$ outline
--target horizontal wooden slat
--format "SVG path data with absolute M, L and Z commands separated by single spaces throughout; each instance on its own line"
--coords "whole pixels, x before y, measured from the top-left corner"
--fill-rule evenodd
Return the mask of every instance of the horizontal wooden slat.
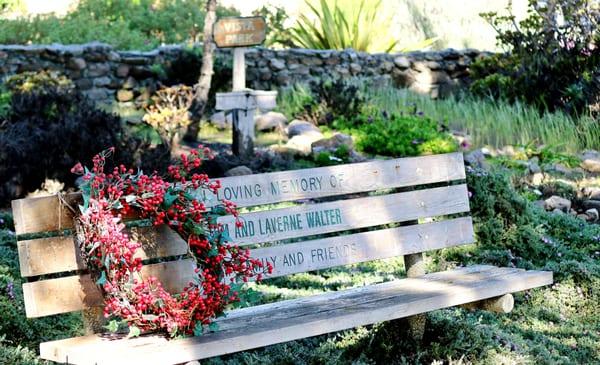
M 73 214 L 62 202 L 57 195 L 48 196 L 15 200 L 12 201 L 12 208 L 15 227 L 15 231 L 17 235 L 42 232 L 53 231 L 64 229 L 69 229 L 73 227 Z M 80 192 L 63 195 L 65 202 L 76 208 L 81 196 Z
M 366 232 L 354 234 L 301 242 L 251 250 L 251 257 L 258 259 L 265 263 L 272 263 L 274 270 L 270 277 L 282 276 L 300 272 L 304 272 L 392 257 L 454 246 L 473 242 L 473 230 L 471 217 L 465 217 L 445 221 Z
M 359 163 L 317 168 L 224 178 L 220 179 L 223 187 L 220 193 L 220 198 L 225 198 L 233 201 L 241 207 L 353 193 L 463 179 L 465 178 L 462 153 L 446 154 Z M 15 200 L 12 204 L 17 235 L 73 228 L 72 213 L 63 206 L 57 196 L 44 197 Z M 66 201 L 76 208 L 80 197 L 79 193 L 65 194 Z M 217 201 L 216 196 L 207 196 L 209 206 Z
M 367 227 L 428 217 L 465 212 L 469 211 L 469 205 L 466 184 L 451 186 L 386 195 L 344 200 L 315 204 L 306 204 L 294 207 L 246 213 L 241 216 L 245 226 L 239 229 L 235 226 L 233 217 L 227 216 L 219 218 L 220 223 L 226 224 L 233 242 L 239 245 L 245 245 L 334 232 Z
M 19 241 L 18 246 L 21 276 L 26 277 L 87 269 L 72 236 L 55 237 Z M 188 250 L 187 243 L 175 232 L 166 226 L 158 227 L 142 227 L 129 229 L 130 238 L 142 243 L 142 247 L 137 251 L 136 256 L 145 259 L 159 258 L 186 254 Z
M 251 250 L 251 256 L 273 263 L 275 270 L 272 277 L 372 260 L 456 245 L 473 241 L 472 221 L 469 217 L 445 221 L 348 235 L 259 249 Z M 89 307 L 100 305 L 102 301 L 99 291 L 88 275 L 80 275 L 46 280 L 24 284 L 26 310 L 29 317 L 34 317 L 79 310 Z M 165 287 L 176 293 L 193 278 L 193 263 L 190 259 L 182 260 L 144 266 L 144 275 L 157 277 L 162 280 Z M 346 245 L 355 252 L 349 257 L 334 257 L 337 251 L 334 247 L 342 247 L 342 251 Z M 299 263 L 299 254 L 307 258 Z
M 552 273 L 548 272 L 488 267 L 466 268 L 347 290 L 291 300 L 232 311 L 227 317 L 218 320 L 220 331 L 198 337 L 175 340 L 169 340 L 159 336 L 144 336 L 133 339 L 102 338 L 96 335 L 49 342 L 41 344 L 41 357 L 50 360 L 75 364 L 112 364 L 124 359 L 134 359 L 145 364 L 156 365 L 179 363 L 237 352 L 264 346 L 375 323 L 386 320 L 405 317 L 545 285 L 552 284 Z
M 220 222 L 227 223 L 234 244 L 247 244 L 338 231 L 353 228 L 359 228 L 436 215 L 448 214 L 468 211 L 468 201 L 465 185 L 458 185 L 427 190 L 317 204 L 244 214 L 243 218 L 247 228 L 237 229 L 234 225 L 230 217 L 223 217 Z M 18 241 L 21 275 L 25 277 L 76 270 L 86 269 L 71 236 L 27 240 Z M 158 230 L 152 229 L 139 229 L 141 239 L 143 244 L 138 256 L 144 259 L 179 255 L 187 253 L 187 245 L 179 235 L 165 226 Z M 322 217 L 323 221 L 330 219 L 330 224 L 308 226 L 310 217 Z M 294 228 L 279 232 L 277 222 L 283 227 L 285 220 L 294 221 L 298 223 Z M 249 236 L 253 231 L 255 235 Z
M 26 315 L 30 318 L 81 310 L 85 308 L 102 305 L 103 300 L 99 289 L 88 274 L 74 276 L 45 280 L 23 284 L 23 289 Z M 181 260 L 148 265 L 144 266 L 142 272 L 143 277 L 155 277 L 159 279 L 165 289 L 172 293 L 180 292 L 192 276 L 195 264 L 192 259 Z
M 464 166 L 462 153 L 445 154 L 387 160 L 379 160 L 361 163 L 288 171 L 231 177 L 220 179 L 222 186 L 218 197 L 231 200 L 241 207 L 251 206 L 281 202 L 378 190 L 458 180 L 465 178 Z

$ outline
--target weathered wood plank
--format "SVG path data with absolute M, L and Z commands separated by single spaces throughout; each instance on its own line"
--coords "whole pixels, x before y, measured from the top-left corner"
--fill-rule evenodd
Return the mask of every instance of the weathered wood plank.
M 466 184 L 451 186 L 386 195 L 344 200 L 315 204 L 306 204 L 294 207 L 246 213 L 242 217 L 244 227 L 236 228 L 232 215 L 219 218 L 219 222 L 226 225 L 233 242 L 239 245 L 253 244 L 361 228 L 428 217 L 465 212 L 469 211 L 469 205 Z
M 12 208 L 16 234 L 19 235 L 28 233 L 32 233 L 61 230 L 62 229 L 69 229 L 73 227 L 73 214 L 61 201 L 56 194 L 51 196 L 22 199 L 12 201 Z M 76 208 L 81 195 L 80 193 L 64 194 L 65 202 Z
M 288 275 L 294 273 L 310 271 L 380 259 L 444 248 L 474 242 L 472 222 L 470 217 L 464 217 L 445 221 L 366 232 L 356 234 L 333 237 L 251 250 L 252 257 L 273 265 L 273 273 L 266 277 L 274 277 Z
M 464 179 L 465 175 L 462 153 L 445 154 L 389 160 L 380 160 L 353 164 L 233 177 L 219 179 L 223 186 L 219 197 L 233 201 L 241 207 L 354 193 Z M 72 214 L 66 207 L 62 206 L 57 196 L 14 200 L 12 204 L 17 235 L 73 228 Z M 65 194 L 66 201 L 75 207 L 80 198 L 80 193 Z M 217 196 L 207 196 L 207 205 L 216 204 Z
M 21 276 L 27 277 L 85 269 L 87 268 L 81 256 L 72 236 L 53 237 L 18 241 L 18 247 Z M 142 243 L 142 247 L 137 251 L 135 256 L 144 259 L 160 258 L 187 254 L 188 250 L 187 243 L 175 232 L 165 225 L 158 227 L 141 227 L 128 229 L 131 239 Z
M 472 223 L 470 217 L 465 217 L 446 221 L 367 232 L 259 249 L 251 250 L 251 256 L 271 262 L 275 261 L 275 270 L 272 277 L 366 261 L 396 256 L 408 252 L 448 247 L 473 241 Z M 36 316 L 73 311 L 93 306 L 101 305 L 101 299 L 96 287 L 88 275 L 81 275 L 35 282 L 24 284 L 24 290 L 28 293 L 25 299 L 28 316 Z M 144 274 L 160 277 L 167 276 L 164 271 L 169 273 L 164 284 L 166 288 L 173 288 L 173 292 L 178 291 L 193 278 L 193 273 L 190 269 L 190 260 L 181 260 L 164 263 L 144 266 Z M 350 257 L 331 257 L 336 247 L 343 247 L 347 244 L 351 245 L 347 248 L 356 252 Z M 288 256 L 298 257 L 299 252 L 307 258 L 301 263 L 297 260 L 295 265 L 291 265 L 293 259 Z M 181 245 L 171 253 L 187 252 L 186 244 L 181 239 Z M 323 261 L 315 252 L 322 252 Z M 52 293 L 68 293 L 61 296 Z M 43 312 L 35 308 L 44 307 Z M 41 261 L 38 266 L 43 267 Z M 332 250 L 331 256 L 328 249 Z
M 28 318 L 38 317 L 81 310 L 85 308 L 102 305 L 103 300 L 99 289 L 88 274 L 73 276 L 45 280 L 23 284 L 23 290 L 26 314 Z M 180 292 L 192 276 L 195 264 L 191 258 L 182 260 L 166 262 L 143 266 L 142 277 L 155 277 L 159 279 L 166 290 L 173 293 Z
M 465 185 L 458 185 L 427 190 L 317 204 L 275 210 L 244 214 L 245 228 L 235 228 L 231 217 L 224 217 L 220 221 L 228 225 L 233 242 L 241 245 L 358 228 L 429 216 L 455 213 L 468 211 L 468 201 Z M 22 277 L 26 277 L 86 268 L 71 237 L 67 236 L 18 241 Z M 143 246 L 138 255 L 144 259 L 179 255 L 187 253 L 187 244 L 177 234 L 166 227 L 158 230 L 148 229 L 140 229 Z M 285 228 L 284 222 L 289 219 L 292 227 L 296 221 L 295 229 L 282 232 L 271 232 L 280 226 Z M 325 220 L 330 220 L 330 224 L 325 224 Z M 369 212 L 368 216 L 363 215 L 365 211 Z M 322 226 L 316 223 L 322 220 Z M 276 222 L 275 226 L 268 222 Z M 393 238 L 388 236 L 381 239 Z
M 436 155 L 388 160 L 381 160 L 359 163 L 307 169 L 232 177 L 220 179 L 223 188 L 219 191 L 219 198 L 231 200 L 241 207 L 346 194 L 409 186 L 464 179 L 465 175 L 462 153 L 452 153 Z
M 247 320 L 256 308 L 272 314 L 268 321 L 257 318 L 255 322 L 245 322 L 241 326 L 233 326 L 219 332 L 198 337 L 170 341 L 158 336 L 145 336 L 135 339 L 123 340 L 102 338 L 97 335 L 43 343 L 41 347 L 41 357 L 55 361 L 65 361 L 67 356 L 70 364 L 112 364 L 123 358 L 132 358 L 148 364 L 171 364 L 212 357 L 269 345 L 375 323 L 385 320 L 400 318 L 497 296 L 511 292 L 524 290 L 552 283 L 552 273 L 548 272 L 501 269 L 488 270 L 491 275 L 486 275 L 485 271 L 470 274 L 459 269 L 457 274 L 438 277 L 429 275 L 359 288 L 360 294 L 353 296 L 344 291 L 311 297 L 315 307 L 324 306 L 324 310 L 314 310 L 298 316 L 289 316 L 289 311 L 306 308 L 305 298 L 238 310 L 247 312 L 248 316 L 234 316 L 235 311 L 222 321 Z M 344 298 L 339 306 L 332 306 L 339 298 Z M 384 286 L 387 295 L 378 296 Z

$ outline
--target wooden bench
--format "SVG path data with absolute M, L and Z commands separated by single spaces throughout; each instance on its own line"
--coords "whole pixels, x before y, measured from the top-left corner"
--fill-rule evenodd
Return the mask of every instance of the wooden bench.
M 73 364 L 116 364 L 127 358 L 146 364 L 171 364 L 217 356 L 393 319 L 412 316 L 443 308 L 477 302 L 491 298 L 513 299 L 505 294 L 552 284 L 552 273 L 490 266 L 463 267 L 448 271 L 425 274 L 421 252 L 472 243 L 474 239 L 462 154 L 450 154 L 369 162 L 319 168 L 223 178 L 221 196 L 234 201 L 242 208 L 291 201 L 300 202 L 294 206 L 276 209 L 256 209 L 243 214 L 244 226 L 236 230 L 230 217 L 221 217 L 238 245 L 251 245 L 252 256 L 274 264 L 274 277 L 399 256 L 405 256 L 408 278 L 235 310 L 217 321 L 219 330 L 199 337 L 171 340 L 155 334 L 128 339 L 104 333 L 41 343 L 41 358 Z M 73 228 L 73 215 L 63 202 L 76 203 L 80 195 L 73 194 L 60 198 L 55 196 L 12 201 L 22 276 L 29 279 L 23 286 L 27 317 L 37 317 L 82 310 L 93 312 L 102 305 L 102 296 L 86 271 L 71 234 L 63 230 Z M 169 290 L 179 291 L 187 282 L 194 267 L 191 259 L 180 257 L 187 252 L 186 243 L 166 227 L 139 229 L 136 234 L 145 243 L 140 255 L 145 259 L 163 258 L 165 261 L 144 266 L 144 274 L 157 276 Z M 32 239 L 22 235 L 54 231 L 56 236 Z M 505 305 L 504 312 L 512 309 L 510 303 Z

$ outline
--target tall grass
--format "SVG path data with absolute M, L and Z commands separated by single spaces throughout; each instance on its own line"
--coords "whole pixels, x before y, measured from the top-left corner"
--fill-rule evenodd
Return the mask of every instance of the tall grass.
M 471 138 L 471 143 L 475 146 L 486 146 L 501 147 L 507 145 L 524 145 L 531 142 L 553 146 L 558 150 L 571 153 L 587 149 L 600 149 L 600 122 L 589 116 L 574 118 L 562 112 L 545 113 L 541 115 L 536 109 L 520 103 L 510 104 L 491 100 L 477 99 L 467 96 L 458 96 L 440 100 L 433 100 L 427 96 L 416 94 L 405 89 L 384 88 L 366 90 L 375 106 L 389 112 L 406 112 L 415 108 L 430 117 L 446 123 L 449 128 L 467 133 Z

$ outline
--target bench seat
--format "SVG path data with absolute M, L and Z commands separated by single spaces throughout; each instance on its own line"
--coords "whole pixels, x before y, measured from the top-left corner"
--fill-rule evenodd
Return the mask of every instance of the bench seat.
M 199 337 L 168 341 L 163 337 L 149 335 L 131 339 L 124 339 L 113 336 L 93 335 L 49 342 L 41 344 L 41 357 L 59 362 L 83 364 L 115 364 L 127 359 L 135 359 L 141 364 L 171 364 L 212 357 L 298 339 L 376 323 L 381 321 L 406 317 L 435 310 L 468 303 L 545 285 L 552 284 L 552 273 L 544 271 L 527 271 L 520 269 L 479 265 L 429 274 L 416 278 L 409 278 L 278 302 L 230 311 L 227 316 L 218 320 L 219 328 L 217 332 Z

